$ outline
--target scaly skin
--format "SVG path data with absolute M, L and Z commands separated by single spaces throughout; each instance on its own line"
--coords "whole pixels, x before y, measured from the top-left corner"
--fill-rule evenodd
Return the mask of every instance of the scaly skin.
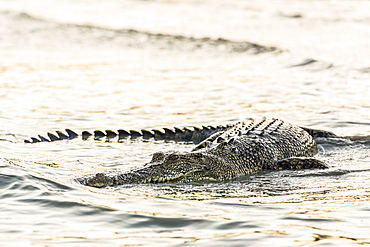
M 99 187 L 124 184 L 172 182 L 213 181 L 219 181 L 231 179 L 263 170 L 299 169 L 328 168 L 326 164 L 311 157 L 317 153 L 317 146 L 312 136 L 321 136 L 336 137 L 330 132 L 301 128 L 276 119 L 251 119 L 228 126 L 223 130 L 214 131 L 211 135 L 200 143 L 192 151 L 181 153 L 177 152 L 157 153 L 153 154 L 152 160 L 143 167 L 126 173 L 114 175 L 107 175 L 100 173 L 93 176 L 80 179 L 81 183 L 90 186 Z

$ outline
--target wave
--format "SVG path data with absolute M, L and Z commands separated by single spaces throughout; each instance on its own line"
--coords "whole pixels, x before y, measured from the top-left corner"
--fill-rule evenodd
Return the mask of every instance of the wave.
M 118 43 L 125 46 L 136 47 L 156 46 L 162 49 L 170 49 L 190 51 L 195 50 L 211 50 L 238 53 L 258 54 L 269 52 L 283 52 L 279 48 L 271 46 L 266 46 L 246 41 L 237 41 L 221 38 L 216 39 L 208 37 L 199 38 L 190 36 L 177 35 L 158 33 L 153 33 L 139 30 L 129 29 L 112 29 L 103 27 L 88 25 L 65 23 L 60 23 L 32 16 L 26 13 L 17 13 L 6 11 L 0 12 L 0 19 L 6 19 L 9 23 L 13 30 L 13 35 L 17 35 L 19 40 L 19 35 L 26 36 L 32 35 L 34 39 L 49 37 L 45 40 L 57 39 L 61 42 L 68 40 L 78 44 L 94 41 L 100 45 L 108 43 Z
M 321 61 L 316 60 L 316 59 L 309 58 L 289 66 L 287 67 L 290 68 L 304 67 L 308 69 L 317 71 L 326 70 L 334 67 L 334 65 L 332 63 Z

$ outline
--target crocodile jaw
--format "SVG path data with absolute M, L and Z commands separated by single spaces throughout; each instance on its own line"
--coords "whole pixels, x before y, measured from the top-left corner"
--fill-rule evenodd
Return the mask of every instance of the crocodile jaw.
M 88 186 L 95 187 L 99 187 L 97 188 L 114 185 L 128 184 L 151 183 L 173 183 L 182 181 L 186 176 L 185 174 L 179 174 L 175 176 L 165 176 L 163 173 L 162 176 L 143 176 L 142 174 L 135 172 L 131 172 L 127 173 L 118 175 L 110 176 L 103 173 L 98 173 L 94 176 L 80 179 L 78 179 L 80 183 Z
M 179 182 L 183 180 L 184 176 L 183 174 L 182 174 L 175 177 L 165 177 L 149 178 L 143 181 L 143 183 L 172 183 Z
M 163 153 L 153 156 L 152 161 L 148 163 L 142 168 L 124 173 L 115 175 L 106 175 L 99 173 L 94 176 L 84 180 L 83 184 L 90 186 L 99 187 L 114 185 L 149 183 L 161 183 L 188 182 L 220 180 L 220 173 L 217 169 L 213 169 L 212 164 L 220 163 L 220 160 L 211 156 L 207 156 L 203 154 L 183 153 L 185 154 L 175 153 L 170 153 L 168 154 Z M 219 165 L 215 167 L 222 167 L 221 163 Z
M 129 174 L 124 174 L 116 176 L 111 177 L 106 175 L 102 173 L 99 173 L 94 176 L 89 178 L 79 179 L 80 182 L 85 185 L 93 187 L 99 187 L 97 188 L 114 185 L 129 184 L 137 184 L 141 183 L 145 184 L 154 183 L 172 183 L 179 182 L 183 180 L 185 176 L 182 174 L 175 177 L 154 177 L 142 178 L 142 180 L 138 179 L 134 179 L 134 178 L 129 176 Z M 124 176 L 128 179 L 123 179 L 123 175 L 127 175 L 128 176 Z
M 197 170 L 199 169 L 191 171 L 190 171 L 186 173 L 176 175 L 172 175 L 168 176 L 162 175 L 162 177 L 152 176 L 148 178 L 141 182 L 142 183 L 164 183 L 191 182 L 207 180 L 209 181 L 213 181 L 218 180 L 203 170 Z M 196 176 L 194 175 L 198 173 L 202 175 Z
M 212 174 L 208 174 L 203 170 L 197 169 L 184 173 L 172 174 L 168 174 L 160 173 L 162 174 L 141 173 L 141 169 L 134 172 L 122 173 L 124 174 L 110 176 L 102 173 L 98 173 L 91 177 L 80 179 L 79 180 L 82 184 L 93 187 L 102 187 L 114 185 L 131 184 L 135 184 L 164 183 L 188 182 L 206 180 L 211 181 L 218 180 L 210 175 Z M 202 174 L 198 176 L 193 176 L 196 174 Z

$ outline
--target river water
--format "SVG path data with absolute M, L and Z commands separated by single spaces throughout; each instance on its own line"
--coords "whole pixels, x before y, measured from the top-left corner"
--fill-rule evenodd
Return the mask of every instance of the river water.
M 370 139 L 365 137 L 370 135 L 370 2 L 365 0 L 339 1 L 308 0 L 304 1 L 178 0 L 165 1 L 113 0 L 0 0 L 0 155 L 0 246 L 346 246 L 370 244 Z M 233 181 L 213 183 L 130 185 L 102 188 L 90 188 L 77 183 L 75 178 L 102 171 L 125 171 L 149 162 L 152 153 L 163 150 L 190 150 L 193 144 L 156 141 L 126 140 L 120 143 L 113 142 L 72 140 L 49 143 L 25 144 L 24 140 L 47 132 L 69 128 L 77 131 L 101 129 L 128 129 L 221 124 L 262 116 L 282 119 L 293 124 L 332 131 L 338 135 L 355 137 L 356 141 L 346 139 L 334 141 L 319 140 L 319 159 L 326 161 L 331 168 L 327 170 L 264 172 Z

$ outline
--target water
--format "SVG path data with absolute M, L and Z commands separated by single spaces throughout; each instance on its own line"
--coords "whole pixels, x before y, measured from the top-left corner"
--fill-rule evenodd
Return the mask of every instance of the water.
M 369 224 L 370 198 L 369 182 L 370 168 L 369 139 L 333 141 L 321 140 L 319 158 L 332 166 L 327 170 L 264 172 L 227 182 L 184 184 L 129 185 L 97 189 L 80 185 L 74 178 L 102 171 L 125 171 L 145 164 L 154 152 L 164 150 L 190 150 L 191 144 L 154 141 L 127 140 L 121 143 L 94 142 L 77 140 L 26 145 L 23 140 L 46 132 L 69 128 L 76 131 L 102 129 L 132 129 L 229 123 L 249 117 L 276 117 L 298 125 L 328 130 L 342 136 L 362 137 L 370 135 L 369 103 L 370 55 L 368 44 L 370 37 L 368 1 L 178 1 L 106 1 L 0 0 L 0 11 L 0 79 L 0 188 L 0 244 L 4 246 L 296 246 L 342 246 L 370 244 Z

